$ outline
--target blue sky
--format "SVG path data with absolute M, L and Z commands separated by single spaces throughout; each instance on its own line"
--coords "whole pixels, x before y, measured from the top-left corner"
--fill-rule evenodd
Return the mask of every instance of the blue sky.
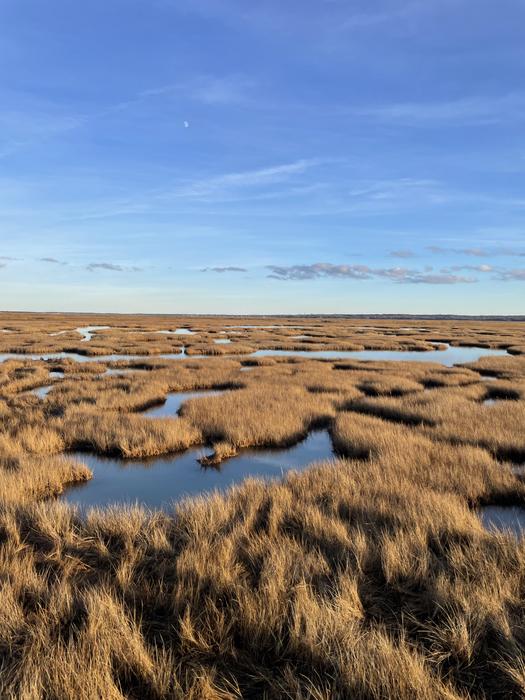
M 525 5 L 523 0 L 376 0 L 259 0 L 90 0 L 89 4 L 62 0 L 3 0 L 0 8 L 0 306 L 5 309 L 196 313 L 382 313 L 525 313 L 525 283 Z

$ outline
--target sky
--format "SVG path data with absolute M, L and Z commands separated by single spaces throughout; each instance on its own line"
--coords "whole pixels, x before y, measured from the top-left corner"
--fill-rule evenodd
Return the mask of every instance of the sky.
M 524 314 L 525 306 L 525 0 L 237 0 L 50 0 L 2 0 L 0 7 L 0 309 L 9 310 L 180 313 L 410 313 Z

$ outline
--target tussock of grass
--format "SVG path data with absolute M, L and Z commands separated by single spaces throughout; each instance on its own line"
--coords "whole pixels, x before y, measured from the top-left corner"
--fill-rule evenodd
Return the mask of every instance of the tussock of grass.
M 49 373 L 47 367 L 42 363 L 35 363 L 23 361 L 10 360 L 0 364 L 0 396 L 9 397 L 50 383 Z
M 11 448 L 5 449 L 5 445 L 0 445 L 0 510 L 3 503 L 28 503 L 60 494 L 67 485 L 89 480 L 92 476 L 91 472 L 86 466 L 75 461 L 57 457 L 30 456 Z
M 227 443 L 237 449 L 254 446 L 266 446 L 279 447 L 293 444 L 306 435 L 313 426 L 325 423 L 334 414 L 333 401 L 323 395 L 314 395 L 303 388 L 295 386 L 283 387 L 278 384 L 265 384 L 253 389 L 247 389 L 229 392 L 202 400 L 189 401 L 182 406 L 181 414 L 191 425 L 198 426 L 207 441 Z
M 109 455 L 117 455 L 130 458 L 149 457 L 183 450 L 202 441 L 201 432 L 184 419 L 159 418 L 153 420 L 139 416 L 116 414 L 106 414 L 98 415 L 87 412 L 71 410 L 57 423 L 67 450 L 89 450 Z
M 351 413 L 342 413 L 337 416 L 332 434 L 335 449 L 343 456 L 373 460 L 384 467 L 386 475 L 393 472 L 397 477 L 403 473 L 422 488 L 429 487 L 441 491 L 460 494 L 472 505 L 487 502 L 506 502 L 525 503 L 525 485 L 517 481 L 510 468 L 497 461 L 484 449 L 467 445 L 452 445 L 434 441 L 413 428 L 385 421 L 375 417 Z

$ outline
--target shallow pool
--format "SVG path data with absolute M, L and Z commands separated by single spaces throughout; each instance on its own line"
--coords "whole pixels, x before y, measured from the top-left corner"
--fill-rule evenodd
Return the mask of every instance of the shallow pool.
M 89 342 L 92 338 L 95 332 L 99 330 L 105 330 L 110 329 L 110 326 L 102 326 L 98 325 L 100 326 L 95 326 L 79 327 L 74 330 L 83 336 L 81 342 Z
M 195 496 L 215 490 L 224 490 L 248 477 L 277 478 L 290 469 L 302 469 L 313 462 L 333 458 L 331 439 L 326 430 L 314 431 L 303 441 L 289 449 L 247 450 L 223 463 L 220 468 L 204 468 L 196 461 L 205 454 L 205 448 L 192 449 L 179 454 L 141 461 L 106 458 L 84 453 L 77 453 L 70 455 L 88 465 L 93 472 L 93 480 L 68 488 L 59 498 L 83 508 L 94 506 L 103 507 L 115 503 L 122 504 L 139 503 L 149 507 L 167 509 L 171 503 L 187 496 Z
M 485 528 L 491 531 L 509 531 L 518 536 L 522 536 L 525 528 L 525 508 L 514 506 L 486 506 L 479 509 L 479 515 Z
M 459 347 L 449 346 L 444 350 L 424 351 L 374 350 L 352 351 L 312 351 L 274 350 L 259 350 L 253 353 L 254 356 L 303 356 L 315 359 L 350 359 L 368 361 L 403 361 L 434 362 L 449 366 L 462 363 L 473 362 L 482 357 L 508 355 L 507 351 L 500 349 L 491 349 L 476 347 Z
M 184 402 L 193 399 L 197 399 L 217 395 L 224 392 L 209 390 L 207 391 L 179 392 L 175 392 L 168 394 L 166 401 L 162 404 L 149 408 L 141 413 L 146 417 L 176 417 L 177 413 Z
M 422 352 L 410 351 L 392 351 L 374 350 L 352 351 L 315 351 L 277 350 L 263 349 L 244 355 L 235 355 L 232 359 L 239 359 L 256 356 L 301 356 L 313 359 L 351 359 L 365 361 L 406 361 L 433 362 L 448 366 L 475 361 L 482 357 L 499 356 L 508 355 L 507 350 L 475 347 L 457 347 L 449 346 L 444 350 L 438 350 Z M 0 363 L 9 359 L 22 360 L 51 360 L 70 359 L 80 362 L 112 362 L 120 360 L 152 360 L 156 359 L 195 360 L 211 359 L 217 356 L 209 355 L 187 355 L 183 347 L 182 352 L 151 355 L 132 355 L 116 354 L 97 356 L 91 356 L 67 352 L 32 354 L 0 353 Z M 222 358 L 229 358 L 227 354 Z
M 32 394 L 36 395 L 39 399 L 44 399 L 51 390 L 52 389 L 54 385 L 52 384 L 53 385 L 48 385 L 40 387 L 31 391 Z

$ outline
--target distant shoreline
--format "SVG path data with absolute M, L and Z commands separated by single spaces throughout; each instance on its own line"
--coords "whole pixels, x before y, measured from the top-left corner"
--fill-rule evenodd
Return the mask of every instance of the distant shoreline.
M 525 322 L 525 315 L 496 315 L 440 314 L 429 314 L 389 313 L 381 314 L 373 313 L 347 314 L 329 313 L 307 314 L 263 314 L 199 313 L 165 313 L 103 312 L 47 311 L 1 310 L 0 315 L 15 315 L 34 316 L 49 315 L 99 317 L 114 316 L 123 317 L 154 317 L 177 318 L 222 318 L 245 319 L 311 319 L 320 318 L 343 319 L 407 320 L 447 320 L 502 321 Z

